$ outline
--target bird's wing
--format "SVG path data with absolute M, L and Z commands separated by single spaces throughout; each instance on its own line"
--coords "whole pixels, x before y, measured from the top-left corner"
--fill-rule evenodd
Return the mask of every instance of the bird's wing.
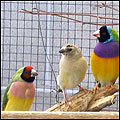
M 6 89 L 3 97 L 2 110 L 4 110 L 8 101 L 8 92 L 10 87 L 13 82 L 11 82 Z

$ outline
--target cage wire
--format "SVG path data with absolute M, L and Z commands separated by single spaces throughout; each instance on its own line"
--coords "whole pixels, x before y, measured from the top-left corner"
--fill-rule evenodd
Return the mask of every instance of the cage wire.
M 33 8 L 38 8 L 50 12 L 81 13 L 86 13 L 105 16 L 114 17 L 119 18 L 119 12 L 115 11 L 115 10 L 104 7 L 101 8 L 94 5 L 99 5 L 103 3 L 115 8 L 119 10 L 119 1 L 2 1 L 1 4 L 1 104 L 3 99 L 3 94 L 6 88 L 12 77 L 19 68 L 30 65 L 34 67 L 39 73 L 34 82 L 36 89 L 36 93 L 34 102 L 30 110 L 33 111 L 43 111 L 47 109 L 56 104 L 56 93 L 51 91 L 57 88 L 56 79 L 58 73 L 59 67 L 58 67 L 61 56 L 59 53 L 59 49 L 65 44 L 70 43 L 77 45 L 81 50 L 87 61 L 89 68 L 85 76 L 85 78 L 81 84 L 82 87 L 89 89 L 94 89 L 96 82 L 91 71 L 90 64 L 90 57 L 93 50 L 97 42 L 96 38 L 92 36 L 93 32 L 100 28 L 100 25 L 82 24 L 82 23 L 67 19 L 58 16 L 48 15 L 38 15 L 23 13 L 19 12 L 19 10 L 24 9 L 31 11 L 33 11 L 32 7 Z M 89 22 L 106 23 L 112 23 L 116 22 L 115 20 L 103 19 L 95 18 L 90 16 L 66 15 L 69 17 L 80 20 Z M 106 108 L 113 110 L 119 110 L 119 99 L 117 96 L 116 103 Z M 77 92 L 78 92 L 78 88 L 76 88 L 71 90 L 67 90 L 67 97 L 72 95 Z M 61 101 L 63 100 L 63 94 L 59 92 L 58 96 L 58 100 Z M 119 32 L 119 27 L 120 26 L 116 25 L 111 26 Z M 119 83 L 118 78 L 116 83 Z

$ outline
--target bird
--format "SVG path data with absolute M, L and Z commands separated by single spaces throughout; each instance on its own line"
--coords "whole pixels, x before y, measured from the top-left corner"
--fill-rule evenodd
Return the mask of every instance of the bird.
M 107 88 L 112 87 L 113 87 L 113 85 L 117 79 L 119 75 L 119 37 L 117 31 L 109 26 L 102 26 L 100 29 L 93 33 L 93 36 L 97 37 L 98 41 L 99 41 L 95 47 L 92 53 L 90 60 L 91 68 L 93 75 L 94 76 L 96 81 L 98 82 L 94 90 L 95 93 L 97 89 L 102 86 L 106 86 Z
M 60 88 L 60 90 L 61 88 L 64 96 L 65 104 L 68 104 L 68 100 L 66 96 L 65 90 L 68 89 L 72 89 L 78 86 L 79 87 L 85 91 L 88 90 L 84 88 L 79 85 L 83 80 L 85 76 L 86 72 L 88 68 L 88 65 L 86 60 L 82 54 L 81 50 L 76 46 L 72 44 L 66 44 L 66 45 L 62 47 L 59 51 L 62 55 L 62 56 L 59 63 L 59 73 L 57 77 L 57 83 Z
M 30 108 L 33 102 L 35 95 L 35 87 L 33 83 L 35 78 L 38 74 L 36 70 L 31 66 L 25 66 L 23 67 L 16 71 L 17 72 L 13 75 L 12 79 L 8 85 L 6 89 L 3 97 L 2 110 L 5 111 L 29 111 Z

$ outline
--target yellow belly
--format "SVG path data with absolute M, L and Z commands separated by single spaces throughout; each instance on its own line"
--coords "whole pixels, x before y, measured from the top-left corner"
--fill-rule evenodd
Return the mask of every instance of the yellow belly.
M 33 102 L 34 98 L 27 98 L 23 99 L 15 97 L 9 92 L 8 95 L 9 93 L 9 99 L 6 106 L 5 111 L 29 111 L 30 108 Z
M 90 60 L 92 72 L 96 80 L 103 84 L 107 84 L 114 83 L 119 75 L 119 56 L 112 58 L 102 58 L 98 56 L 93 52 L 91 56 L 91 59 Z

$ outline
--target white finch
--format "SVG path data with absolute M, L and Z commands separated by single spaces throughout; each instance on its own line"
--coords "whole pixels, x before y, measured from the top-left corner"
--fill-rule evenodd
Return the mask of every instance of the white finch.
M 62 55 L 59 65 L 59 75 L 57 77 L 57 82 L 61 89 L 62 89 L 64 96 L 65 103 L 69 102 L 68 101 L 66 97 L 65 90 L 66 89 L 70 89 L 74 88 L 78 86 L 84 90 L 85 89 L 79 86 L 79 85 L 83 80 L 85 76 L 85 74 L 88 68 L 87 62 L 86 61 L 82 54 L 82 53 L 79 48 L 74 45 L 70 44 L 68 44 L 66 45 L 60 49 L 59 53 L 62 53 Z

